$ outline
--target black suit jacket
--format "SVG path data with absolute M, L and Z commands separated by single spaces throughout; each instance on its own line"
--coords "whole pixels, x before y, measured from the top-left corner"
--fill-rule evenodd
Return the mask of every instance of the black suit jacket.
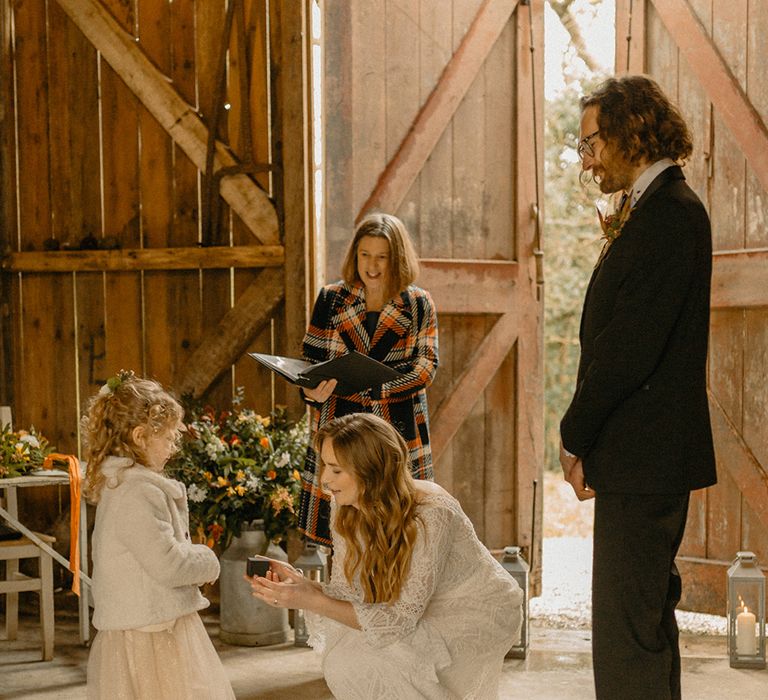
M 651 183 L 619 235 L 594 271 L 586 293 L 580 333 L 581 353 L 575 395 L 560 425 L 564 447 L 582 458 L 587 483 L 599 493 L 682 493 L 716 483 L 715 464 L 706 387 L 706 362 L 708 339 L 712 248 L 710 223 L 702 203 L 686 183 L 680 167 L 674 166 L 665 170 Z

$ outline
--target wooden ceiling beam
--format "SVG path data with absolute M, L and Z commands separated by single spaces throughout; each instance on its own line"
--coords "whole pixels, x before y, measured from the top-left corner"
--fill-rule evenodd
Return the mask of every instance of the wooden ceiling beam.
M 399 148 L 381 173 L 376 185 L 356 217 L 356 223 L 369 211 L 376 210 L 395 212 L 423 167 L 473 82 L 491 50 L 504 29 L 518 4 L 518 0 L 484 0 L 459 46 L 446 66 L 434 89 L 420 110 Z
M 284 298 L 284 275 L 281 268 L 263 270 L 216 326 L 203 338 L 186 365 L 174 388 L 181 394 L 190 394 L 195 397 L 201 397 L 218 376 L 241 357 L 251 342 L 266 326 Z
M 651 0 L 664 24 L 712 103 L 728 128 L 765 192 L 768 192 L 768 129 L 726 62 L 712 39 L 687 0 Z
M 768 499 L 764 498 L 768 490 L 768 474 L 744 440 L 740 432 L 728 416 L 712 391 L 709 389 L 709 402 L 713 434 L 718 466 L 727 469 L 742 495 L 764 527 L 768 530 Z
M 488 385 L 509 353 L 517 338 L 518 330 L 518 321 L 517 314 L 514 310 L 501 315 L 466 364 L 466 368 L 454 382 L 443 401 L 438 408 L 431 423 L 431 444 L 434 461 L 438 461 L 449 443 L 469 415 L 475 403 Z
M 711 308 L 751 308 L 768 306 L 768 287 L 765 282 L 768 278 L 768 248 L 759 249 L 728 251 L 716 251 L 713 256 L 713 266 L 711 296 Z
M 174 88 L 171 79 L 160 71 L 146 56 L 133 36 L 123 30 L 99 0 L 56 0 L 60 6 L 163 128 L 201 171 L 205 172 L 208 130 L 194 108 L 183 99 Z M 266 193 L 245 174 L 223 177 L 221 184 L 221 195 L 242 220 L 253 235 L 264 245 L 280 244 L 277 215 Z M 215 170 L 237 165 L 237 161 L 224 144 L 217 142 L 214 163 Z

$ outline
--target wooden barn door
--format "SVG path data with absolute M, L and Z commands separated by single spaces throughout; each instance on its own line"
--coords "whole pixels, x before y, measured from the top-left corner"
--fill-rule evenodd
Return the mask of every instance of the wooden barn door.
M 458 497 L 487 547 L 521 544 L 538 569 L 540 557 L 541 490 L 533 504 L 533 481 L 541 476 L 543 455 L 542 362 L 542 294 L 537 218 L 537 184 L 541 182 L 543 39 L 543 2 L 508 0 L 368 0 L 364 3 L 327 0 L 324 5 L 326 202 L 326 279 L 338 279 L 340 262 L 357 220 L 373 209 L 395 213 L 408 225 L 424 265 L 418 284 L 432 292 L 439 316 L 440 363 L 435 383 L 428 391 L 436 480 Z
M 79 451 L 78 419 L 87 399 L 119 368 L 129 368 L 155 378 L 179 393 L 203 397 L 216 408 L 229 407 L 234 387 L 244 386 L 247 405 L 265 414 L 278 402 L 298 413 L 305 409 L 296 392 L 244 355 L 247 350 L 298 354 L 306 325 L 305 241 L 307 237 L 305 144 L 306 124 L 306 0 L 206 0 L 202 2 L 155 0 L 0 0 L 0 248 L 3 260 L 0 278 L 0 403 L 13 405 L 15 425 L 40 429 L 62 452 Z M 34 495 L 27 498 L 29 512 L 54 511 L 55 493 L 43 496 L 47 507 L 35 508 Z
M 694 493 L 686 536 L 681 549 L 680 566 L 685 577 L 685 607 L 724 615 L 726 570 L 738 550 L 753 550 L 764 568 L 768 563 L 768 321 L 768 77 L 765 68 L 765 37 L 768 32 L 768 4 L 738 0 L 722 3 L 709 0 L 621 0 L 617 4 L 617 71 L 648 72 L 677 100 L 694 131 L 694 155 L 685 169 L 686 177 L 707 206 L 712 222 L 714 253 L 709 369 L 710 405 L 718 465 L 718 486 Z

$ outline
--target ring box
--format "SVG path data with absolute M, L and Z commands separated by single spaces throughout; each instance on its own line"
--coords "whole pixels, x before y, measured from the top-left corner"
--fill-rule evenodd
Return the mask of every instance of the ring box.
M 256 576 L 265 577 L 267 572 L 270 568 L 270 563 L 268 560 L 258 557 L 251 556 L 247 558 L 247 575 L 250 577 Z

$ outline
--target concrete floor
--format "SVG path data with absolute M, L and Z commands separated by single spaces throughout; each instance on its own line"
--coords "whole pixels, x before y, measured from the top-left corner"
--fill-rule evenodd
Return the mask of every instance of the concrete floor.
M 0 640 L 0 699 L 51 698 L 70 700 L 86 698 L 86 667 L 88 650 L 78 643 L 76 618 L 57 611 L 55 658 L 50 662 L 39 662 L 38 629 L 34 618 L 20 620 L 20 640 L 12 642 Z M 527 700 L 591 700 L 594 696 L 591 667 L 589 630 L 556 629 L 534 625 L 531 631 L 531 649 L 527 659 L 505 661 L 500 698 L 523 698 Z M 317 657 L 313 651 L 286 645 L 256 648 L 230 646 L 219 643 L 216 617 L 205 617 L 206 625 L 227 670 L 237 697 L 244 700 L 328 700 L 332 698 L 323 680 Z M 682 639 L 683 663 L 683 688 L 685 700 L 768 700 L 768 670 L 750 671 L 730 669 L 725 654 L 725 642 L 722 637 L 684 635 Z

